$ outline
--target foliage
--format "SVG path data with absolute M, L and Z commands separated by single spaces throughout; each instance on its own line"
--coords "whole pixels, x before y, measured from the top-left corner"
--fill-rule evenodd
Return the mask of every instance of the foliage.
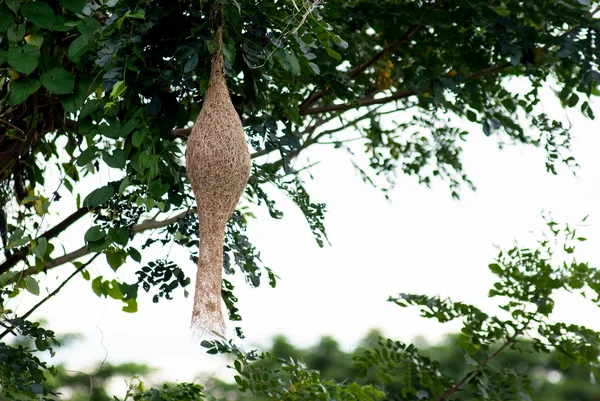
M 436 179 L 447 180 L 452 196 L 458 197 L 461 185 L 474 186 L 461 164 L 461 147 L 471 134 L 458 126 L 461 118 L 480 125 L 484 135 L 546 149 L 548 170 L 555 174 L 558 161 L 577 166 L 569 152 L 570 128 L 539 110 L 542 86 L 552 82 L 563 105 L 594 119 L 589 98 L 599 93 L 597 3 L 579 0 L 505 0 L 341 1 L 267 1 L 47 0 L 6 0 L 0 4 L 0 227 L 5 259 L 0 265 L 0 317 L 6 330 L 0 337 L 19 331 L 38 338 L 26 316 L 17 316 L 5 307 L 7 300 L 24 290 L 39 296 L 38 274 L 71 261 L 98 296 L 107 296 L 123 302 L 123 311 L 135 313 L 140 286 L 158 301 L 181 291 L 191 282 L 171 260 L 144 261 L 132 238 L 149 230 L 159 230 L 143 247 L 177 244 L 189 249 L 192 261 L 196 257 L 198 238 L 193 201 L 184 166 L 185 140 L 200 109 L 208 81 L 215 26 L 223 20 L 225 32 L 225 69 L 232 98 L 254 151 L 252 173 L 243 201 L 250 209 L 240 209 L 227 225 L 225 274 L 243 274 L 249 284 L 257 287 L 265 274 L 271 287 L 276 285 L 276 274 L 261 262 L 260 254 L 244 233 L 253 205 L 265 205 L 274 219 L 282 217 L 268 191 L 280 190 L 302 210 L 319 246 L 327 241 L 324 223 L 325 205 L 312 199 L 304 187 L 306 165 L 292 163 L 308 148 L 319 143 L 346 151 L 365 181 L 387 190 L 399 172 L 414 176 L 419 182 L 430 186 Z M 541 338 L 535 347 L 560 347 L 563 360 L 586 364 L 596 351 L 582 340 L 595 335 L 583 328 L 536 322 L 552 310 L 551 292 L 562 286 L 573 289 L 586 282 L 593 290 L 592 269 L 570 265 L 547 274 L 540 255 L 520 255 L 522 265 L 506 265 L 502 257 L 495 268 L 502 277 L 494 296 L 514 298 L 504 308 L 515 315 L 513 324 L 467 305 L 414 296 L 393 298 L 399 304 L 431 305 L 433 317 L 445 319 L 465 318 L 465 333 L 485 351 L 497 341 L 535 326 Z M 4 373 L 2 384 L 24 396 L 52 396 L 37 371 L 46 367 L 27 350 L 6 346 L 4 354 L 24 363 Z M 102 255 L 114 272 L 140 262 L 136 282 L 123 283 L 109 270 L 95 277 L 77 259 Z M 80 244 L 63 244 L 59 236 L 88 214 L 91 222 Z M 286 364 L 289 376 L 308 381 L 294 397 L 313 390 L 320 379 L 298 364 Z M 231 321 L 240 321 L 233 284 L 225 279 L 222 291 Z M 367 389 L 322 384 L 336 398 L 341 388 L 359 397 L 377 394 Z M 391 350 L 396 353 L 413 352 L 411 347 L 393 343 Z M 538 295 L 529 290 L 542 282 L 552 286 Z M 101 182 L 90 193 L 82 192 L 83 182 Z M 50 350 L 46 332 L 35 347 Z M 509 80 L 517 81 L 523 92 L 506 89 Z M 509 287 L 516 278 L 526 280 L 529 286 Z M 264 391 L 284 391 L 267 382 Z M 63 219 L 46 230 L 57 214 Z M 67 215 L 61 213 L 67 200 L 71 209 Z M 543 269 L 538 278 L 531 269 Z M 567 283 L 555 275 L 571 277 Z M 407 396 L 415 393 L 407 384 Z
M 497 315 L 493 315 L 474 306 L 441 298 L 412 294 L 401 294 L 397 297 L 390 297 L 389 301 L 403 307 L 418 306 L 423 317 L 445 323 L 454 320 L 462 321 L 462 333 L 451 341 L 463 361 L 447 355 L 453 350 L 446 350 L 444 359 L 438 349 L 420 350 L 414 345 L 380 337 L 361 347 L 352 354 L 352 362 L 327 339 L 310 353 L 300 352 L 281 342 L 276 343 L 272 352 L 243 354 L 229 342 L 203 342 L 209 353 L 232 353 L 235 357 L 232 367 L 236 372 L 235 380 L 240 391 L 251 390 L 251 399 L 294 399 L 281 385 L 290 385 L 295 389 L 304 384 L 298 377 L 295 369 L 306 366 L 298 360 L 303 357 L 327 376 L 321 379 L 326 390 L 330 379 L 343 380 L 385 394 L 385 400 L 439 400 L 454 399 L 469 400 L 500 399 L 530 400 L 544 388 L 550 393 L 546 376 L 540 377 L 536 365 L 543 364 L 554 370 L 581 380 L 580 395 L 593 394 L 593 384 L 600 376 L 600 333 L 582 326 L 552 321 L 551 314 L 559 290 L 572 290 L 600 307 L 599 270 L 572 257 L 577 243 L 587 240 L 579 235 L 574 227 L 559 224 L 547 218 L 548 231 L 533 249 L 516 244 L 510 249 L 501 251 L 489 268 L 497 278 L 488 296 L 501 298 Z M 305 399 L 318 399 L 319 391 L 315 391 Z M 346 395 L 347 399 L 365 399 L 358 395 Z M 287 380 L 288 371 L 296 373 L 296 377 Z M 555 362 L 547 359 L 547 355 L 553 355 Z M 376 400 L 380 393 L 371 393 Z
M 501 299 L 495 315 L 472 305 L 440 298 L 414 294 L 401 294 L 388 300 L 402 307 L 417 306 L 424 317 L 446 323 L 456 319 L 462 322 L 461 334 L 451 339 L 452 348 L 419 348 L 372 334 L 352 355 L 342 353 L 332 339 L 324 339 L 312 353 L 297 351 L 280 339 L 269 352 L 243 351 L 231 340 L 205 340 L 201 344 L 209 354 L 222 353 L 230 358 L 236 384 L 232 386 L 213 380 L 204 386 L 188 383 L 166 384 L 161 388 L 146 389 L 145 384 L 138 379 L 131 381 L 125 399 L 216 399 L 227 394 L 235 394 L 235 399 L 270 400 L 437 400 L 456 399 L 471 400 L 502 399 L 529 400 L 545 391 L 557 396 L 547 377 L 549 372 L 562 372 L 562 377 L 571 377 L 579 383 L 577 389 L 563 388 L 565 392 L 575 392 L 583 397 L 594 397 L 593 382 L 600 377 L 600 333 L 583 326 L 553 321 L 552 314 L 558 291 L 568 290 L 600 307 L 600 270 L 574 257 L 577 244 L 586 240 L 571 225 L 560 225 L 547 217 L 547 231 L 532 247 L 516 245 L 507 250 L 501 250 L 489 269 L 497 277 L 488 296 Z M 45 380 L 44 373 L 52 375 L 54 384 L 76 387 L 91 379 L 84 375 L 73 376 L 57 374 L 35 359 L 33 368 L 20 379 L 13 374 L 24 371 L 14 362 L 25 364 L 32 359 L 23 343 L 15 346 L 5 346 L 1 353 L 13 370 L 3 372 L 3 389 L 9 398 L 26 398 L 28 393 L 51 398 L 54 392 Z M 13 321 L 11 326 L 39 350 L 49 349 L 57 343 L 54 334 L 21 319 Z M 104 380 L 114 375 L 143 372 L 144 367 L 124 365 L 117 367 L 106 366 L 95 379 Z M 96 389 L 96 399 L 104 400 L 107 393 Z M 545 367 L 541 378 L 539 364 Z

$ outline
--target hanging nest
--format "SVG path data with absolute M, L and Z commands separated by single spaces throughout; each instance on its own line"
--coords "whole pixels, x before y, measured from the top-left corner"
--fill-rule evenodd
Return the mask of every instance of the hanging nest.
M 232 103 L 223 74 L 222 26 L 217 29 L 217 49 L 212 59 L 212 70 L 203 105 L 187 142 L 186 162 L 187 174 L 191 183 L 197 204 L 199 223 L 200 248 L 193 310 L 191 322 L 192 330 L 199 335 L 208 333 L 225 334 L 225 324 L 222 312 L 221 292 L 223 263 L 223 245 L 226 223 L 235 209 L 249 177 L 250 171 L 250 156 L 241 121 Z

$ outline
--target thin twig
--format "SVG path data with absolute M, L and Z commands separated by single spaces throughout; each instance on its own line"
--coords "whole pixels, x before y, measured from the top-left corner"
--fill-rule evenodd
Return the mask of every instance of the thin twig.
M 20 316 L 21 319 L 26 319 L 36 310 L 52 297 L 58 293 L 71 279 L 93 262 L 95 258 L 99 256 L 99 254 L 95 254 L 88 261 L 78 268 L 61 283 L 55 290 L 50 293 L 43 299 L 35 305 L 26 313 Z M 10 333 L 13 333 L 12 329 L 8 329 L 1 333 L 0 338 L 1 339 Z
M 480 365 L 481 367 L 485 367 L 505 349 L 509 346 L 515 343 L 516 339 L 526 330 L 534 315 L 532 315 L 525 323 L 522 328 L 518 330 L 508 339 L 494 352 L 483 360 Z M 441 401 L 445 400 L 460 389 L 464 383 L 471 379 L 476 373 L 476 371 L 471 371 L 464 375 L 463 378 L 452 387 L 446 391 L 435 400 L 437 401 Z

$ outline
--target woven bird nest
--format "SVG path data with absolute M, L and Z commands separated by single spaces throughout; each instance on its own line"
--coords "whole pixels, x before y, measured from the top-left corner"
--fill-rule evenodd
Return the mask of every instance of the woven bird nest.
M 248 181 L 250 170 L 250 156 L 241 121 L 231 101 L 223 73 L 222 27 L 218 28 L 217 35 L 217 49 L 213 57 L 211 74 L 203 105 L 187 142 L 186 164 L 188 176 L 196 199 L 199 219 L 200 250 L 191 326 L 193 331 L 200 335 L 211 332 L 221 334 L 225 333 L 225 324 L 222 312 L 221 293 L 223 262 L 223 245 L 226 223 L 233 212 Z

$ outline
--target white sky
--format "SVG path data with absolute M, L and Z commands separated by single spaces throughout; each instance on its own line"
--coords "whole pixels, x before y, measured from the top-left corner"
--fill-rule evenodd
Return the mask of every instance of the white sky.
M 276 289 L 270 289 L 265 281 L 259 289 L 251 289 L 238 278 L 235 282 L 246 336 L 245 346 L 266 347 L 274 334 L 284 334 L 300 347 L 310 345 L 323 335 L 333 335 L 346 350 L 352 350 L 369 329 L 378 328 L 392 338 L 408 342 L 418 334 L 433 341 L 457 329 L 456 325 L 443 326 L 420 318 L 417 310 L 399 308 L 385 301 L 389 295 L 405 292 L 439 295 L 493 309 L 494 301 L 486 298 L 493 278 L 486 267 L 498 252 L 493 244 L 509 247 L 514 239 L 527 241 L 537 238 L 531 231 L 538 232 L 543 226 L 541 210 L 551 211 L 556 220 L 575 223 L 589 213 L 591 225 L 581 233 L 590 239 L 581 245 L 577 255 L 597 266 L 600 237 L 600 168 L 598 124 L 573 113 L 568 115 L 573 125 L 573 151 L 581 167 L 578 179 L 562 167 L 558 177 L 545 172 L 544 150 L 517 146 L 498 150 L 496 137 L 486 138 L 478 125 L 463 123 L 472 132 L 463 151 L 464 168 L 478 188 L 475 193 L 464 188 L 461 201 L 452 200 L 444 182 L 437 182 L 432 189 L 420 186 L 411 177 L 400 177 L 389 202 L 376 190 L 362 183 L 344 152 L 325 146 L 310 150 L 310 160 L 322 160 L 312 171 L 315 179 L 306 185 L 313 200 L 327 203 L 327 229 L 332 246 L 319 249 L 301 213 L 282 196 L 275 197 L 286 216 L 280 221 L 271 219 L 265 209 L 256 209 L 257 219 L 250 223 L 248 236 L 261 252 L 264 263 L 273 268 L 281 279 Z M 230 377 L 223 357 L 206 355 L 201 347 L 189 339 L 188 329 L 193 300 L 177 292 L 174 300 L 152 304 L 151 297 L 140 291 L 139 312 L 133 315 L 121 312 L 121 302 L 96 298 L 87 282 L 78 277 L 35 313 L 34 318 L 45 318 L 56 333 L 75 332 L 84 334 L 85 340 L 59 351 L 55 362 L 65 362 L 69 368 L 93 373 L 104 358 L 111 363 L 131 361 L 145 363 L 161 369 L 158 375 L 163 379 L 185 381 L 214 374 Z M 555 318 L 585 324 L 600 330 L 599 309 L 569 300 L 558 305 Z M 86 217 L 62 238 L 68 251 L 83 245 L 83 234 L 92 220 Z M 180 265 L 191 278 L 195 277 L 195 268 L 186 251 L 173 248 L 170 257 Z M 72 265 L 54 269 L 43 283 L 50 290 L 71 271 Z M 111 270 L 100 256 L 91 269 L 92 277 L 99 274 L 111 278 Z M 563 118 L 565 113 L 550 96 L 543 104 L 553 117 Z M 129 260 L 117 273 L 120 278 L 131 278 L 140 265 Z M 23 301 L 15 301 L 9 306 L 21 313 L 39 299 L 31 296 Z M 157 247 L 144 261 L 164 256 Z

